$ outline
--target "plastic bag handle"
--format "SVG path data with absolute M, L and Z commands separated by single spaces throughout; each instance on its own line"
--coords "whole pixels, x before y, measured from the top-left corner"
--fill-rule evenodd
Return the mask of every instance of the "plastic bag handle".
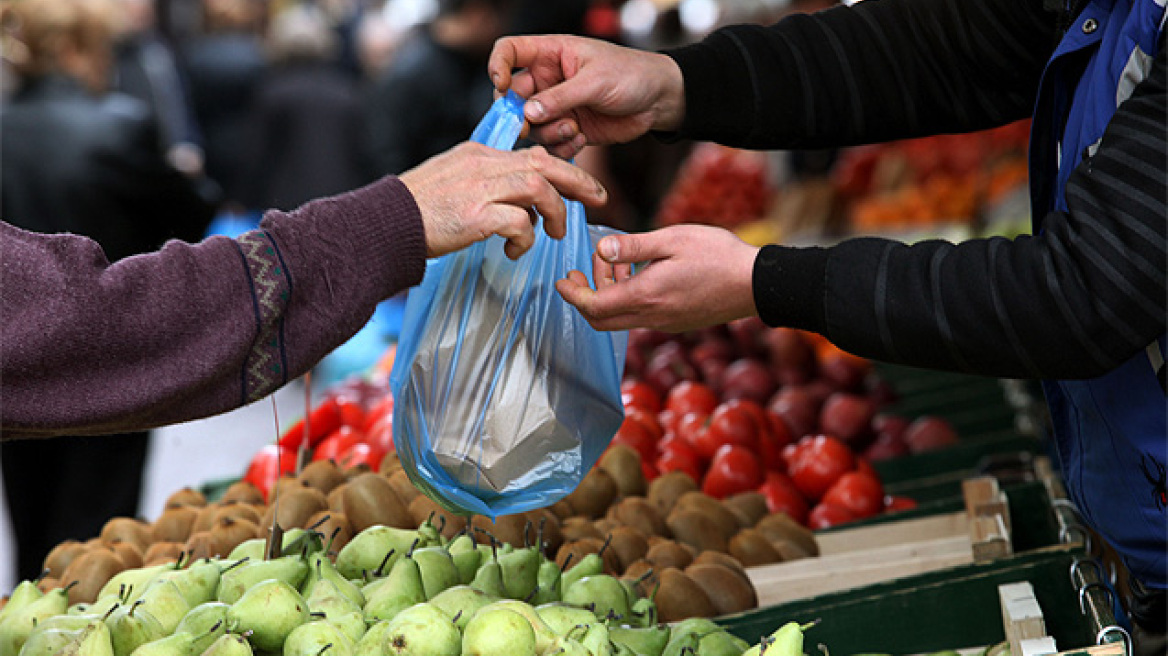
M 509 151 L 513 149 L 522 131 L 524 120 L 523 108 L 525 100 L 513 91 L 509 90 L 495 101 L 471 134 L 471 141 L 489 146 L 500 150 Z

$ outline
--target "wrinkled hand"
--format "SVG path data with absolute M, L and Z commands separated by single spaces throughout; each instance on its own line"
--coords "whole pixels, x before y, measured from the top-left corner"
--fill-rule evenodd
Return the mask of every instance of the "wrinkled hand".
M 488 71 L 497 91 L 502 92 L 510 88 L 527 99 L 525 116 L 532 126 L 530 136 L 560 157 L 572 158 L 587 144 L 619 143 L 629 141 L 651 130 L 673 130 L 680 126 L 684 113 L 684 85 L 680 69 L 672 59 L 665 55 L 617 46 L 603 41 L 564 35 L 507 37 L 496 42 L 488 63 Z M 514 68 L 524 69 L 513 76 Z
M 695 329 L 757 314 L 753 299 L 752 276 L 754 260 L 759 248 L 744 243 L 729 231 L 708 226 L 679 225 L 647 233 L 607 237 L 599 241 L 593 262 L 596 290 L 592 289 L 582 272 L 572 271 L 567 278 L 557 282 L 557 290 L 566 301 L 576 307 L 595 329 L 617 330 L 641 327 L 677 332 Z M 649 262 L 635 274 L 631 276 L 631 264 Z
M 434 157 L 399 177 L 413 195 L 422 215 L 429 258 L 439 256 L 468 246 L 492 235 L 499 235 L 508 240 L 503 250 L 512 260 L 526 252 L 534 242 L 535 211 L 544 217 L 544 230 L 553 238 L 562 238 L 566 230 L 566 206 L 561 197 L 580 201 L 587 205 L 601 205 L 608 195 L 598 181 L 580 168 L 551 155 L 541 147 L 508 152 L 468 142 Z

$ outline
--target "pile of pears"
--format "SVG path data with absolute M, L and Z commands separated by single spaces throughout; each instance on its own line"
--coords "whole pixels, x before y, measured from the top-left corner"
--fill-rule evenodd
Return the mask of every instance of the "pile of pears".
M 268 541 L 257 537 L 241 542 L 226 558 L 181 558 L 175 562 L 125 569 L 108 579 L 91 602 L 69 603 L 70 585 L 43 591 L 34 580 L 20 583 L 0 610 L 0 656 L 234 656 L 250 654 L 296 656 L 546 656 L 743 656 L 797 656 L 802 654 L 802 628 L 788 623 L 753 647 L 704 618 L 691 618 L 670 626 L 660 623 L 654 597 L 638 594 L 636 582 L 604 574 L 601 554 L 588 554 L 566 571 L 543 554 L 542 539 L 521 548 L 492 540 L 480 545 L 467 530 L 448 540 L 429 519 L 415 530 L 374 524 L 357 534 L 334 554 L 323 533 L 310 529 L 290 529 L 270 555 Z

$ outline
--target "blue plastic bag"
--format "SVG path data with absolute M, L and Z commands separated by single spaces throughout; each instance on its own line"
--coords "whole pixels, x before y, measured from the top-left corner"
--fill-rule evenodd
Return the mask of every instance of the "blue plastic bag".
M 505 257 L 503 238 L 495 236 L 463 250 L 430 261 L 422 284 L 409 293 L 390 385 L 395 398 L 393 439 L 405 469 L 418 488 L 448 510 L 494 517 L 547 506 L 573 491 L 607 446 L 623 419 L 620 385 L 628 334 L 596 331 L 555 292 L 554 283 L 575 268 L 591 277 L 592 235 L 579 202 L 568 201 L 567 235 L 561 240 L 550 239 L 538 224 L 534 246 L 515 262 Z M 472 135 L 472 140 L 504 150 L 513 148 L 522 126 L 522 99 L 511 93 L 497 100 Z

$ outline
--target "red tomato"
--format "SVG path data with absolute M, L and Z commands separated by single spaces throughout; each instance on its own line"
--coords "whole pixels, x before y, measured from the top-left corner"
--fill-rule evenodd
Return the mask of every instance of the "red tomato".
M 827 491 L 823 497 L 822 503 L 841 506 L 847 509 L 857 518 L 869 517 L 878 513 L 884 508 L 884 494 L 882 485 L 878 478 L 866 472 L 855 471 L 846 473 L 839 478 Z
M 675 433 L 681 416 L 669 409 L 665 409 L 656 414 L 659 426 L 661 426 L 664 433 Z
M 879 475 L 868 459 L 858 455 L 854 457 L 855 461 L 855 471 L 867 474 L 879 480 Z
M 707 428 L 708 440 L 714 444 L 716 449 L 725 444 L 731 444 L 744 447 L 757 454 L 759 447 L 759 428 L 754 419 L 748 411 L 738 407 L 723 404 L 717 407 L 712 414 Z
M 340 409 L 335 398 L 327 397 L 308 415 L 309 435 L 309 447 L 314 447 L 323 439 L 342 425 Z M 296 423 L 283 434 L 279 440 L 279 445 L 295 449 L 299 447 L 305 433 L 305 420 L 303 419 Z
M 688 413 L 679 419 L 675 428 L 675 435 L 689 444 L 699 456 L 708 461 L 716 448 L 709 449 L 707 454 L 702 453 L 704 449 L 699 447 L 698 442 L 705 439 L 706 429 L 709 417 L 699 413 Z
M 707 385 L 693 380 L 684 380 L 669 390 L 665 403 L 665 407 L 681 415 L 693 412 L 707 415 L 713 412 L 718 403 L 718 398 Z
M 800 524 L 806 524 L 809 508 L 805 499 L 788 476 L 776 471 L 768 471 L 764 482 L 757 490 L 764 495 L 770 513 L 785 513 Z
M 377 449 L 384 453 L 395 451 L 396 447 L 393 439 L 393 414 L 389 413 L 384 415 L 376 422 L 365 431 L 365 442 L 373 446 Z
M 626 417 L 611 440 L 611 444 L 624 444 L 631 447 L 639 453 L 643 462 L 651 462 L 657 452 L 657 441 L 641 422 Z
M 719 500 L 733 494 L 756 490 L 764 480 L 764 472 L 757 455 L 745 447 L 729 444 L 720 448 L 715 454 L 702 484 L 702 492 Z
M 660 475 L 654 464 L 646 461 L 642 461 L 641 468 L 643 476 L 646 482 L 650 482 Z
M 634 379 L 627 379 L 621 384 L 622 402 L 625 407 L 638 407 L 653 414 L 661 411 L 661 400 L 656 390 L 646 382 Z
M 332 459 L 339 462 L 340 455 L 356 444 L 366 442 L 366 433 L 348 426 L 342 426 L 319 443 L 314 450 L 312 460 L 319 460 Z
M 917 501 L 908 497 L 893 495 L 886 495 L 883 502 L 885 512 L 895 512 L 914 509 L 918 507 Z
M 663 436 L 665 431 L 659 422 L 656 414 L 634 406 L 625 408 L 625 416 L 626 420 L 634 420 L 640 423 L 648 430 L 655 440 L 660 440 Z
M 374 402 L 366 413 L 365 419 L 365 423 L 363 427 L 366 432 L 370 432 L 375 424 L 385 416 L 392 416 L 394 405 L 394 397 L 390 394 L 386 394 Z
M 362 464 L 368 465 L 374 472 L 378 471 L 381 461 L 385 454 L 370 444 L 360 442 L 352 445 L 342 453 L 339 456 L 336 460 L 339 467 L 343 470 Z
M 340 418 L 341 424 L 359 429 L 363 429 L 366 419 L 366 413 L 364 407 L 357 399 L 346 396 L 339 396 L 336 401 Z
M 789 473 L 796 486 L 806 498 L 816 501 L 820 500 L 825 492 L 844 474 L 854 469 L 854 458 L 850 449 L 840 441 L 830 436 L 818 435 L 804 438 L 797 446 L 790 464 Z
M 676 445 L 666 445 L 654 462 L 654 466 L 661 475 L 674 471 L 682 471 L 691 476 L 696 483 L 702 482 L 703 468 L 701 460 L 690 448 Z
M 254 455 L 242 480 L 250 482 L 260 490 L 266 499 L 271 489 L 280 475 L 295 472 L 296 466 L 296 454 L 294 450 L 286 447 L 270 444 L 264 446 Z
M 841 506 L 831 504 L 821 503 L 812 509 L 808 517 L 808 527 L 813 530 L 819 530 L 854 521 L 856 518 L 849 510 Z

